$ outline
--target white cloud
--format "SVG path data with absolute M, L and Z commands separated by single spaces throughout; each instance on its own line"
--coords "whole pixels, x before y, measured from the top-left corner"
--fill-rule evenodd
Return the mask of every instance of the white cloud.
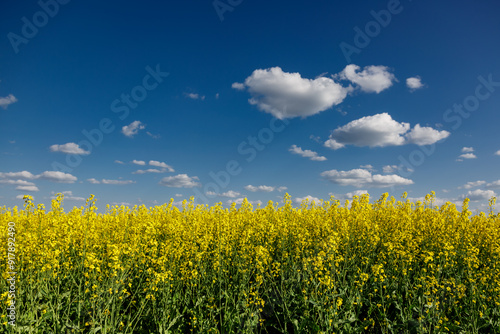
M 412 143 L 419 145 L 425 145 L 433 143 L 448 136 L 450 132 L 436 130 L 426 127 L 421 127 L 418 123 L 409 133 L 410 127 L 410 123 L 400 123 L 396 121 L 387 113 L 382 113 L 371 116 L 366 116 L 351 122 L 334 130 L 330 135 L 328 140 L 323 145 L 335 150 L 348 145 L 376 147 L 397 146 Z
M 74 183 L 77 179 L 78 178 L 70 174 L 61 172 L 59 171 L 45 171 L 37 176 L 37 178 L 50 181 L 52 182 L 63 183 Z
M 160 167 L 166 169 L 170 172 L 174 172 L 174 169 L 170 166 L 163 162 L 151 160 L 149 161 L 149 165 L 157 167 Z
M 22 171 L 20 172 L 10 172 L 4 173 L 0 172 L 0 176 L 1 178 L 14 179 L 35 179 L 36 177 L 37 176 L 27 171 Z
M 118 164 L 124 164 L 124 162 L 119 160 L 115 160 L 114 162 Z
M 397 171 L 399 169 L 397 165 L 385 165 L 387 166 L 383 166 L 383 173 L 388 174 L 393 173 Z
M 244 187 L 247 190 L 253 192 L 261 191 L 262 192 L 271 192 L 275 190 L 275 187 L 263 185 L 258 186 L 248 185 Z
M 285 186 L 281 186 L 276 189 L 279 193 L 280 192 L 289 189 Z
M 139 121 L 137 120 L 130 124 L 122 127 L 122 133 L 126 136 L 131 138 L 138 133 L 139 130 L 145 129 L 145 125 Z
M 312 195 L 308 195 L 304 197 L 299 197 L 294 199 L 295 203 L 300 204 L 305 200 L 308 200 L 309 204 L 310 203 L 314 202 L 316 205 L 319 205 L 321 202 L 319 198 L 311 196 Z
M 276 118 L 281 119 L 299 117 L 304 118 L 318 113 L 328 109 L 340 103 L 344 100 L 351 88 L 346 88 L 329 78 L 321 77 L 314 79 L 301 78 L 300 73 L 292 73 L 284 72 L 279 66 L 267 69 L 256 69 L 245 81 L 245 86 L 252 97 L 249 101 L 250 104 L 255 105 L 262 111 L 272 114 Z M 233 84 L 233 88 L 242 89 L 240 84 Z
M 474 148 L 472 147 L 463 147 L 461 150 L 462 153 L 469 153 L 474 152 Z
M 180 194 L 175 194 L 175 197 L 181 197 L 184 195 Z
M 368 165 L 360 165 L 360 168 L 365 169 L 366 169 L 373 172 L 374 171 L 375 171 L 374 167 L 370 164 L 366 164 Z
M 288 150 L 294 154 L 302 155 L 300 156 L 307 158 L 308 158 L 313 161 L 323 161 L 327 160 L 327 158 L 323 156 L 319 156 L 318 153 L 310 150 L 302 150 L 302 148 L 297 146 L 294 143 Z
M 91 153 L 90 151 L 87 151 L 79 147 L 79 145 L 75 143 L 72 142 L 61 145 L 56 145 L 58 144 L 52 145 L 50 147 L 50 151 L 53 152 L 57 152 L 69 154 L 87 155 Z
M 205 98 L 205 96 L 202 96 L 196 93 L 186 93 L 186 95 L 188 98 L 195 99 L 199 99 L 204 100 Z
M 430 127 L 421 127 L 420 124 L 416 124 L 414 128 L 410 132 L 406 134 L 407 143 L 412 143 L 420 146 L 425 145 L 430 145 L 442 139 L 447 138 L 450 134 L 450 132 L 443 130 L 439 131 L 434 129 Z
M 462 161 L 462 159 L 475 159 L 478 157 L 473 153 L 466 153 L 461 155 L 460 155 L 457 160 L 460 161 Z
M 157 169 L 147 169 L 145 170 L 138 170 L 131 173 L 134 174 L 138 174 L 155 173 L 163 173 L 167 171 L 165 169 L 161 170 Z
M 468 193 L 464 195 L 462 195 L 462 198 L 468 197 L 471 201 L 475 202 L 483 200 L 488 200 L 492 197 L 496 197 L 496 193 L 492 190 L 484 190 L 479 189 L 472 191 L 468 191 Z
M 500 150 L 499 150 L 495 152 L 494 155 L 496 155 L 500 156 Z
M 421 81 L 421 78 L 418 76 L 414 77 L 411 77 L 406 79 L 406 84 L 410 91 L 414 91 L 423 87 L 424 86 Z
M 146 162 L 144 161 L 137 160 L 133 160 L 132 163 L 138 165 L 142 165 L 142 166 L 146 165 Z
M 155 134 L 157 135 L 150 133 L 152 132 L 146 131 L 146 134 L 154 139 L 158 139 L 161 137 L 159 134 Z
M 335 170 L 325 171 L 319 174 L 324 178 L 332 182 L 343 186 L 366 187 L 388 187 L 402 185 L 408 185 L 413 184 L 413 180 L 406 179 L 394 174 L 390 175 L 373 174 L 369 171 L 364 169 L 355 169 L 347 171 L 339 171 Z
M 346 79 L 359 86 L 362 91 L 370 93 L 374 92 L 378 93 L 392 86 L 394 80 L 396 81 L 394 74 L 390 73 L 386 66 L 366 66 L 361 72 L 359 66 L 350 63 L 341 73 L 337 75 L 339 78 Z
M 129 180 L 118 180 L 102 179 L 101 183 L 103 184 L 118 185 L 123 185 L 135 183 L 135 181 Z
M 91 179 L 87 179 L 88 182 L 92 184 L 100 184 L 100 181 L 94 178 L 89 178 Z
M 225 192 L 219 195 L 225 197 L 233 198 L 237 197 L 241 195 L 240 193 L 235 191 L 230 190 L 226 192 Z
M 26 191 L 35 192 L 39 191 L 38 187 L 34 185 L 21 185 L 16 187 L 16 190 Z
M 357 196 L 359 197 L 364 194 L 368 194 L 368 191 L 366 190 L 357 190 L 353 192 L 347 192 L 345 196 L 350 199 L 351 199 L 355 196 Z
M 244 198 L 239 198 L 235 199 L 231 199 L 226 201 L 227 206 L 228 205 L 232 205 L 230 204 L 235 203 L 238 205 L 242 204 L 244 200 Z M 262 202 L 259 200 L 255 201 L 248 201 L 250 204 L 254 205 L 258 205 L 258 204 L 262 205 Z
M 32 182 L 29 182 L 24 180 L 20 180 L 4 179 L 0 179 L 0 184 L 18 185 L 23 186 L 32 186 L 36 185 Z
M 486 187 L 491 188 L 500 188 L 500 180 L 498 180 L 487 184 Z
M 463 187 L 459 187 L 462 188 L 468 189 L 480 186 L 486 184 L 486 181 L 483 181 L 479 180 L 477 181 L 473 181 L 467 182 Z
M 190 177 L 186 174 L 179 174 L 175 176 L 164 177 L 159 184 L 167 187 L 186 188 L 198 187 L 202 185 L 194 180 L 198 180 L 198 177 L 194 176 L 195 177 Z
M 0 97 L 0 107 L 4 108 L 2 109 L 7 109 L 7 108 L 9 105 L 14 103 L 18 101 L 16 97 L 14 95 L 10 94 L 8 96 L 4 97 Z
M 245 85 L 242 83 L 235 82 L 232 84 L 232 88 L 238 90 L 243 90 L 245 89 Z

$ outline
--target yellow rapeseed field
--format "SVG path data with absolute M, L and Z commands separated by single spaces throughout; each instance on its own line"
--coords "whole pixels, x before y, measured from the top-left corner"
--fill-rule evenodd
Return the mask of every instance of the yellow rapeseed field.
M 285 195 L 283 206 L 270 202 L 264 207 L 253 207 L 246 199 L 240 207 L 225 208 L 220 204 L 209 207 L 185 201 L 181 210 L 171 203 L 153 207 L 107 207 L 105 214 L 97 214 L 94 195 L 89 198 L 85 206 L 66 212 L 62 208 L 63 194 L 58 194 L 49 211 L 26 195 L 24 209 L 0 207 L 1 241 L 5 248 L 0 254 L 5 269 L 3 276 L 1 331 L 15 333 L 402 333 L 500 333 L 500 215 L 492 211 L 472 216 L 466 199 L 460 212 L 451 202 L 439 207 L 433 204 L 434 194 L 427 195 L 424 202 L 411 203 L 404 193 L 400 201 L 385 194 L 378 200 L 370 202 L 369 195 L 355 196 L 352 202 L 341 203 L 333 198 L 314 204 L 305 202 L 298 208 L 293 208 L 290 196 Z M 7 249 L 8 239 L 15 233 L 15 260 L 9 262 Z M 7 308 L 15 298 L 15 326 L 9 325 Z M 12 269 L 15 265 L 15 297 L 7 292 Z

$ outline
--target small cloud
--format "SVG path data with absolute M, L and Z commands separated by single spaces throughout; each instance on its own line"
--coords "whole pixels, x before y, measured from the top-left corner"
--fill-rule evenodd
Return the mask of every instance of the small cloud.
M 200 183 L 195 181 L 195 180 L 199 180 L 198 177 L 194 176 L 195 177 L 190 177 L 186 174 L 179 174 L 175 176 L 164 177 L 158 184 L 168 187 L 183 188 L 187 188 L 198 187 L 202 185 Z
M 319 205 L 321 203 L 320 199 L 319 199 L 316 197 L 310 196 L 312 195 L 308 195 L 304 197 L 299 197 L 294 199 L 294 200 L 296 204 L 300 204 L 305 200 L 309 201 L 307 202 L 309 203 L 313 203 L 313 202 L 317 205 Z
M 406 84 L 407 86 L 410 90 L 412 92 L 416 90 L 424 87 L 423 83 L 421 82 L 421 78 L 418 76 L 414 77 L 411 77 L 406 79 Z
M 53 152 L 57 152 L 69 154 L 87 155 L 91 153 L 90 151 L 86 151 L 79 147 L 79 145 L 75 143 L 72 142 L 61 145 L 57 145 L 57 144 L 50 146 L 50 151 Z
M 486 181 L 479 180 L 477 181 L 471 181 L 466 183 L 463 187 L 459 187 L 459 189 L 464 188 L 464 189 L 468 189 L 480 186 L 486 184 Z
M 133 160 L 132 163 L 134 164 L 143 166 L 147 164 L 145 163 L 147 162 L 138 160 Z
M 234 82 L 231 87 L 234 89 L 239 90 L 243 90 L 245 89 L 245 85 L 242 83 Z
M 478 190 L 470 191 L 464 195 L 462 195 L 462 199 L 467 198 L 468 198 L 473 202 L 488 200 L 492 197 L 496 197 L 496 193 L 492 190 L 486 190 L 476 189 Z
M 11 144 L 15 144 L 17 142 L 14 140 L 9 140 L 8 142 Z
M 221 194 L 220 195 L 220 196 L 225 197 L 233 198 L 237 197 L 241 195 L 240 193 L 235 191 L 230 190 Z
M 148 131 L 147 130 L 146 134 L 154 139 L 159 139 L 161 136 L 159 134 L 155 135 Z
M 461 150 L 462 153 L 469 153 L 474 152 L 474 148 L 472 147 L 463 147 Z
M 10 94 L 8 96 L 4 97 L 0 97 L 0 107 L 4 108 L 2 109 L 7 109 L 7 108 L 9 105 L 14 103 L 18 101 L 16 97 L 14 95 Z
M 366 190 L 355 190 L 357 191 L 346 193 L 346 195 L 345 196 L 350 199 L 351 199 L 355 196 L 357 196 L 359 197 L 364 194 L 368 194 L 368 191 Z
M 327 160 L 327 158 L 323 156 L 319 156 L 318 153 L 310 150 L 304 150 L 300 147 L 299 147 L 294 144 L 289 149 L 290 153 L 297 154 L 303 157 L 308 158 L 313 161 L 323 161 Z
M 6 173 L 0 172 L 0 176 L 1 178 L 14 179 L 33 179 L 37 178 L 37 176 L 27 171 L 22 171 L 20 172 L 8 172 Z
M 74 183 L 77 179 L 78 178 L 68 173 L 64 173 L 59 171 L 45 171 L 37 176 L 37 178 L 50 181 L 52 182 L 61 183 Z
M 168 165 L 164 162 L 157 161 L 151 160 L 149 161 L 149 165 L 157 167 L 160 167 L 166 169 L 170 172 L 174 172 L 175 171 L 172 167 Z
M 341 186 L 368 187 L 380 187 L 378 188 L 413 184 L 412 180 L 404 178 L 398 175 L 394 174 L 389 175 L 373 174 L 369 171 L 364 169 L 354 169 L 347 171 L 341 171 L 333 170 L 325 171 L 320 174 L 323 178 Z
M 261 191 L 262 192 L 271 192 L 275 190 L 275 187 L 263 185 L 258 186 L 248 185 L 244 187 L 247 190 L 253 192 Z
M 168 170 L 164 169 L 162 170 L 156 169 L 147 169 L 145 170 L 138 170 L 131 173 L 134 174 L 138 174 L 155 173 L 164 173 Z
M 61 191 L 63 192 L 59 192 L 64 195 L 64 200 L 79 201 L 85 201 L 85 198 L 76 196 L 73 195 L 72 191 Z M 58 194 L 57 193 L 53 191 L 52 194 L 54 195 Z M 57 196 L 52 196 L 51 199 L 55 199 L 56 197 Z
M 91 179 L 87 179 L 88 182 L 92 184 L 100 184 L 100 181 L 94 178 L 89 178 Z
M 397 171 L 399 169 L 397 165 L 385 165 L 387 166 L 383 166 L 383 173 L 388 174 L 393 173 Z
M 473 153 L 466 153 L 461 155 L 460 155 L 457 160 L 458 161 L 463 161 L 463 159 L 475 159 L 478 157 Z
M 361 170 L 362 169 L 365 169 L 371 171 L 375 171 L 375 170 L 371 164 L 366 164 L 368 165 L 360 165 Z
M 196 93 L 186 93 L 186 96 L 189 98 L 197 100 L 197 99 L 204 100 L 205 98 L 205 96 L 202 96 Z
M 184 195 L 180 194 L 175 194 L 175 197 L 181 197 Z
M 115 160 L 114 162 L 118 164 L 124 164 L 124 162 L 119 160 Z
M 141 130 L 145 129 L 145 125 L 141 122 L 137 120 L 130 124 L 122 127 L 122 133 L 126 136 L 130 138 L 131 138 L 139 132 L 139 130 Z
M 369 93 L 379 93 L 391 87 L 396 79 L 386 66 L 366 66 L 361 72 L 359 66 L 350 63 L 341 73 L 335 76 L 342 79 L 346 79 L 359 86 L 362 91 Z
M 499 150 L 495 152 L 494 155 L 500 156 L 500 150 Z
M 135 181 L 129 180 L 118 180 L 102 179 L 101 183 L 103 184 L 116 185 L 125 185 L 135 183 Z
M 216 93 L 215 95 L 215 99 L 219 99 L 219 93 Z
M 17 186 L 16 189 L 17 190 L 33 192 L 35 192 L 39 191 L 38 187 L 34 185 L 27 185 L 25 186 Z
M 280 192 L 284 191 L 288 189 L 286 186 L 281 186 L 276 189 L 279 193 Z
M 489 188 L 500 188 L 500 180 L 498 180 L 487 184 L 486 187 Z

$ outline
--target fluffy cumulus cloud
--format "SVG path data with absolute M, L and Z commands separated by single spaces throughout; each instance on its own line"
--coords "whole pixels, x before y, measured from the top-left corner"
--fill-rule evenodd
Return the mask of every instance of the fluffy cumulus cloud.
M 458 161 L 463 161 L 463 159 L 475 159 L 478 157 L 473 153 L 466 153 L 461 155 L 460 155 L 457 160 Z
M 135 121 L 134 121 L 130 124 L 122 127 L 122 133 L 126 136 L 130 138 L 131 138 L 139 132 L 139 130 L 141 130 L 145 129 L 145 125 L 141 122 L 137 120 Z
M 500 179 L 498 180 L 497 180 L 487 184 L 486 187 L 491 188 L 500 188 Z
M 267 69 L 257 69 L 245 80 L 244 84 L 237 83 L 233 83 L 233 88 L 240 90 L 246 88 L 251 95 L 250 104 L 256 105 L 260 110 L 271 114 L 275 117 L 279 119 L 310 116 L 328 109 L 335 105 L 339 104 L 344 100 L 351 88 L 347 88 L 337 83 L 331 78 L 320 77 L 313 79 L 303 78 L 300 73 L 294 73 L 284 72 L 279 66 Z
M 94 178 L 87 179 L 87 181 L 92 184 L 98 184 L 117 185 L 125 185 L 135 183 L 135 181 L 129 180 L 116 180 L 106 179 L 98 180 Z
M 189 188 L 198 187 L 202 185 L 194 180 L 198 180 L 197 176 L 190 177 L 186 174 L 179 174 L 175 176 L 164 177 L 159 184 L 167 187 L 184 188 Z
M 4 97 L 0 97 L 0 107 L 4 108 L 2 109 L 7 109 L 7 108 L 9 105 L 14 103 L 18 101 L 16 97 L 14 95 L 10 94 L 8 96 Z
M 337 77 L 348 80 L 355 84 L 363 91 L 369 93 L 379 93 L 392 86 L 394 81 L 396 81 L 394 74 L 392 74 L 386 66 L 366 66 L 360 72 L 360 67 L 350 63 Z
M 168 171 L 169 172 L 174 172 L 174 169 L 170 166 L 168 165 L 164 162 L 157 161 L 153 160 L 150 160 L 149 163 L 149 165 L 157 167 L 159 167 Z
M 411 77 L 406 79 L 406 84 L 410 91 L 415 91 L 415 90 L 423 88 L 424 86 L 419 76 L 415 76 L 417 77 Z
M 323 161 L 327 160 L 327 158 L 323 156 L 319 156 L 318 153 L 310 150 L 303 150 L 302 148 L 295 145 L 292 145 L 289 149 L 290 153 L 297 154 L 303 157 L 308 158 L 313 161 Z
M 450 133 L 446 131 L 440 131 L 427 127 L 421 127 L 418 123 L 414 128 L 410 130 L 410 124 L 393 120 L 391 116 L 387 113 L 383 113 L 370 116 L 366 116 L 351 122 L 334 130 L 330 135 L 328 140 L 323 145 L 335 150 L 342 148 L 348 145 L 376 147 L 397 146 L 412 143 L 418 145 L 426 145 L 434 143 L 449 136 Z
M 463 147 L 461 150 L 462 153 L 469 153 L 474 152 L 474 148 L 472 147 Z
M 464 195 L 462 195 L 462 198 L 468 197 L 473 202 L 489 200 L 492 197 L 497 197 L 496 193 L 492 190 L 487 190 L 477 189 L 472 191 L 468 191 L 468 193 Z
M 64 173 L 59 171 L 45 171 L 36 177 L 40 179 L 58 183 L 74 183 L 77 179 L 78 178 L 68 173 Z
M 16 190 L 22 191 L 35 192 L 39 191 L 39 188 L 35 185 L 21 185 L 23 186 L 18 186 L 17 185 Z
M 151 168 L 150 169 L 142 170 L 138 170 L 131 173 L 134 174 L 138 174 L 155 173 L 165 173 L 166 171 L 164 168 L 163 170 Z
M 79 147 L 79 145 L 75 143 L 72 142 L 61 145 L 56 145 L 58 144 L 51 145 L 49 149 L 50 149 L 51 152 L 57 152 L 69 154 L 87 155 L 91 153 L 90 151 L 87 151 Z
M 311 196 L 312 195 L 308 195 L 304 197 L 299 197 L 294 199 L 294 200 L 296 204 L 300 204 L 305 200 L 307 200 L 309 204 L 310 203 L 314 202 L 317 205 L 319 205 L 321 202 L 319 198 Z
M 197 100 L 198 99 L 204 100 L 205 98 L 205 96 L 203 96 L 197 93 L 186 93 L 186 95 L 188 98 Z
M 0 178 L 13 179 L 35 179 L 38 177 L 37 176 L 27 171 L 23 171 L 19 172 L 0 172 Z
M 263 185 L 258 186 L 248 185 L 244 187 L 244 188 L 249 191 L 254 192 L 260 191 L 261 192 L 271 192 L 275 190 L 277 188 L 275 187 Z
M 344 171 L 331 170 L 322 172 L 320 175 L 324 178 L 332 182 L 343 186 L 366 187 L 388 187 L 413 184 L 413 181 L 394 174 L 389 175 L 373 174 L 369 171 L 365 169 L 352 169 L 354 170 Z
M 138 160 L 134 160 L 130 163 L 143 166 L 147 164 L 146 163 L 145 161 Z
M 394 172 L 398 171 L 398 166 L 396 165 L 385 165 L 387 166 L 383 166 L 383 173 L 386 174 L 394 173 Z
M 468 182 L 463 186 L 459 188 L 469 189 L 480 186 L 486 184 L 486 181 L 479 180 L 477 181 L 472 181 Z

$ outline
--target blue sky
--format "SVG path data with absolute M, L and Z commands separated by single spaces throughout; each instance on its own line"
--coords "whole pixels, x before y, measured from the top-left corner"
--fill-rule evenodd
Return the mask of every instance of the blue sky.
M 254 203 L 280 200 L 287 191 L 298 204 L 303 198 L 329 199 L 332 194 L 342 201 L 367 190 L 375 200 L 385 191 L 399 198 L 405 190 L 413 200 L 435 190 L 439 204 L 448 201 L 460 204 L 464 196 L 470 197 L 474 208 L 486 210 L 489 197 L 500 194 L 500 141 L 497 135 L 500 122 L 500 23 L 498 16 L 500 5 L 495 1 L 470 2 L 390 1 L 346 1 L 328 2 L 237 0 L 160 2 L 45 0 L 3 3 L 0 15 L 0 206 L 21 206 L 26 193 L 48 206 L 55 193 L 65 192 L 65 207 L 85 205 L 84 199 L 95 194 L 102 209 L 107 204 L 154 205 L 195 196 L 196 203 L 240 202 L 244 196 Z

